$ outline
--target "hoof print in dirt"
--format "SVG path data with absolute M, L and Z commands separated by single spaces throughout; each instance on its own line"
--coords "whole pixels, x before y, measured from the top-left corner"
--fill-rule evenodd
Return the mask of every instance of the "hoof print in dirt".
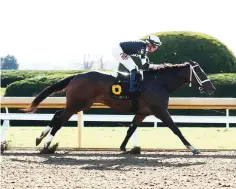
M 40 152 L 40 154 L 54 154 L 56 150 L 59 145 L 57 142 L 56 144 L 55 144 L 48 148 L 43 148 Z
M 1 142 L 1 153 L 3 153 L 5 151 L 10 149 L 10 142 L 12 141 L 5 141 Z

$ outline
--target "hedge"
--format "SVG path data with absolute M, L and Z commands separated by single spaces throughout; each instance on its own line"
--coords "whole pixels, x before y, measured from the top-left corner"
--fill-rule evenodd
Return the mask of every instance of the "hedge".
M 208 76 L 212 81 L 216 88 L 216 92 L 211 96 L 206 95 L 208 94 L 200 94 L 198 90 L 195 87 L 189 88 L 187 84 L 169 96 L 174 97 L 204 97 L 202 96 L 209 97 L 236 97 L 236 73 L 230 73 L 226 74 L 213 74 Z M 15 82 L 9 85 L 6 89 L 5 96 L 34 96 L 46 87 L 71 74 L 64 74 L 48 74 L 51 76 L 40 75 L 36 77 Z M 217 110 L 215 113 L 210 110 L 170 110 L 171 115 L 221 115 L 225 114 L 225 110 Z M 26 125 L 37 126 L 44 125 L 47 123 L 44 121 L 11 121 L 11 125 L 15 125 L 19 126 L 22 125 Z M 106 114 L 119 114 L 121 113 L 111 109 L 91 109 L 84 112 L 87 113 L 92 113 L 97 114 L 95 113 Z M 116 125 L 120 126 L 124 124 L 118 123 L 90 123 L 86 123 L 91 126 L 92 125 L 98 125 L 103 126 Z M 38 109 L 37 113 L 54 113 L 57 109 Z M 11 109 L 10 113 L 11 112 L 22 112 L 18 109 Z M 65 96 L 65 92 L 57 95 L 58 96 Z M 236 114 L 236 111 L 231 111 L 231 115 Z M 224 124 L 220 124 L 220 126 L 224 126 Z M 70 122 L 69 125 L 73 125 Z M 193 126 L 193 124 L 190 125 Z
M 59 74 L 48 74 L 51 76 L 40 75 L 36 77 L 15 82 L 7 86 L 5 93 L 5 96 L 34 96 L 46 87 L 71 74 L 68 74 L 63 73 Z M 212 97 L 236 97 L 236 73 L 228 73 L 226 74 L 215 74 L 209 75 L 209 77 L 216 88 L 216 90 Z M 207 94 L 200 94 L 196 88 L 195 87 L 189 88 L 187 84 L 175 92 L 171 94 L 172 97 L 176 97 L 180 96 L 185 97 L 194 97 L 207 96 Z M 61 96 L 63 95 L 62 93 Z
M 236 98 L 236 73 L 226 73 L 224 74 L 213 74 L 208 76 L 211 80 L 213 84 L 216 88 L 216 90 L 214 94 L 210 96 L 211 97 L 231 97 Z M 172 97 L 209 97 L 207 94 L 202 94 L 197 91 L 199 90 L 194 87 L 189 88 L 188 85 L 183 86 L 183 87 L 171 94 Z
M 10 70 L 5 70 L 1 71 L 1 87 L 8 87 L 6 86 L 14 82 L 19 81 L 26 79 L 29 79 L 35 77 L 41 77 L 62 74 L 62 75 L 71 74 L 75 74 L 80 73 L 85 71 L 83 70 L 70 70 L 66 71 L 60 70 L 40 70 L 14 70 L 16 71 Z
M 68 76 L 72 74 L 57 74 L 49 76 L 42 75 L 28 79 L 26 79 L 14 82 L 8 85 L 5 92 L 5 96 L 15 96 L 24 97 L 31 96 L 35 96 L 41 91 L 48 86 L 49 86 L 58 81 L 61 79 L 66 78 L 64 77 Z
M 199 63 L 202 67 L 206 73 L 236 73 L 236 58 L 234 54 L 222 43 L 218 40 L 206 34 L 193 32 L 188 32 L 181 31 L 177 32 L 160 32 L 153 34 L 159 36 L 162 42 L 162 45 L 159 50 L 149 54 L 150 60 L 155 63 L 158 64 L 165 62 L 174 63 L 172 64 L 182 63 L 191 59 Z M 146 36 L 142 38 L 143 40 Z

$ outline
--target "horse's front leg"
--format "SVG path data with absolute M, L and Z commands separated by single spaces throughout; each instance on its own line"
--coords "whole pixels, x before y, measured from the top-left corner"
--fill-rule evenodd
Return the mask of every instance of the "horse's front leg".
M 158 107 L 154 108 L 152 108 L 152 110 L 154 114 L 157 118 L 161 119 L 163 123 L 167 125 L 172 131 L 175 135 L 177 135 L 184 145 L 193 152 L 194 156 L 196 154 L 200 154 L 200 150 L 197 149 L 192 146 L 185 138 L 182 134 L 178 127 L 177 126 L 173 121 L 167 109 L 163 109 Z
M 130 125 L 125 138 L 120 147 L 121 152 L 122 151 L 126 151 L 126 146 L 130 138 L 135 131 L 138 125 L 139 124 L 143 121 L 146 116 L 140 115 L 135 115 L 135 116 L 131 124 L 132 125 Z

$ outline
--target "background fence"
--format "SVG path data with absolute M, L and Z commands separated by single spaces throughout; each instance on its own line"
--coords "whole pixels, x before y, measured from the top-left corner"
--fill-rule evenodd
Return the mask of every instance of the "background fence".
M 226 116 L 188 116 L 172 115 L 174 122 L 179 123 L 225 123 L 227 128 L 229 128 L 229 123 L 236 123 L 236 116 L 229 116 L 229 109 L 236 109 L 236 98 L 170 98 L 169 105 L 169 109 L 226 109 Z M 15 113 L 9 113 L 7 108 L 24 108 L 29 106 L 34 97 L 1 97 L 1 108 L 6 107 L 6 113 L 1 113 L 1 119 L 4 120 L 3 126 L 1 134 L 1 139 L 3 142 L 6 130 L 6 129 L 9 124 L 9 120 L 51 120 L 54 114 L 37 114 Z M 89 121 L 104 122 L 104 121 L 115 122 L 119 121 L 124 122 L 131 122 L 134 116 L 135 115 L 105 115 L 99 114 L 93 115 L 85 114 L 84 116 L 83 112 L 79 112 L 78 115 L 73 115 L 69 121 L 77 121 L 78 129 L 78 147 L 82 147 L 83 127 L 85 121 Z M 66 101 L 66 97 L 49 97 L 40 104 L 39 108 L 64 108 Z M 143 122 L 152 122 L 156 127 L 158 122 L 162 121 L 152 116 L 147 116 Z M 99 103 L 95 103 L 91 108 L 109 108 L 109 107 Z M 134 139 L 133 143 L 135 146 L 137 139 L 136 132 L 133 138 Z

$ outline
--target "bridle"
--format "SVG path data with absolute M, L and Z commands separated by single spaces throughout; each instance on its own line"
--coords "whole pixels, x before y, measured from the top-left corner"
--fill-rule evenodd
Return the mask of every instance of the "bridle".
M 208 79 L 202 81 L 198 75 L 195 70 L 196 67 L 199 67 L 202 72 L 202 73 L 206 74 L 204 72 L 198 64 L 194 65 L 194 66 L 189 63 L 188 63 L 190 67 L 190 74 L 189 83 L 189 87 L 192 87 L 192 81 L 193 75 L 195 76 L 196 80 L 198 83 L 200 87 L 199 88 L 200 93 L 203 93 L 204 91 L 203 87 L 203 83 L 210 82 L 210 79 L 206 78 Z M 148 87 L 147 91 L 145 92 L 148 92 L 153 82 L 156 80 L 157 76 L 156 74 L 154 78 Z
M 190 72 L 189 87 L 193 86 L 192 85 L 192 79 L 193 75 L 195 76 L 196 80 L 200 86 L 199 89 L 201 93 L 204 92 L 203 89 L 203 83 L 210 81 L 210 79 L 207 79 L 202 81 L 198 75 L 195 70 L 196 67 L 199 67 L 202 72 L 203 72 L 200 66 L 197 64 L 193 66 L 190 64 L 189 63 L 190 67 Z

